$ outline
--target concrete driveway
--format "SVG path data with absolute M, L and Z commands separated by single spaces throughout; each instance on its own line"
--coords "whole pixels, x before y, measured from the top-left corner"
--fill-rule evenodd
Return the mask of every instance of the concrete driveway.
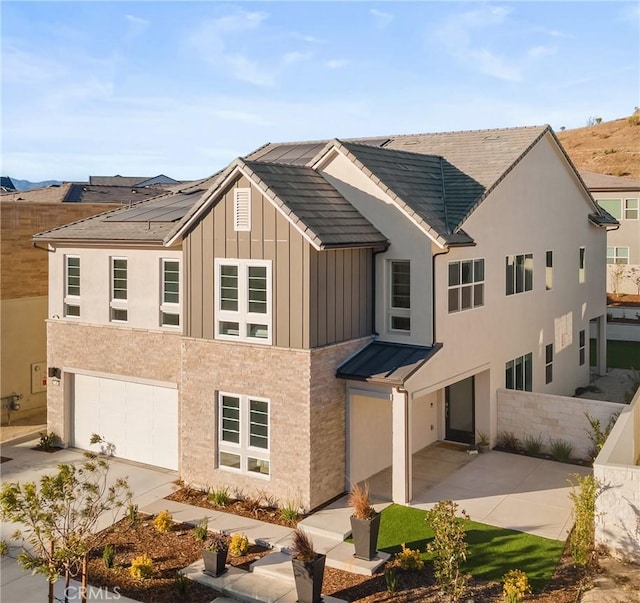
M 3 483 L 38 481 L 42 475 L 54 473 L 59 463 L 81 463 L 83 459 L 82 451 L 67 449 L 49 453 L 31 450 L 37 443 L 37 439 L 32 441 L 11 445 L 2 445 L 1 450 L 2 457 L 10 460 L 4 460 L 0 466 Z M 146 465 L 111 458 L 109 477 L 110 481 L 125 476 L 133 493 L 133 502 L 141 508 L 167 496 L 179 487 L 174 483 L 178 478 L 177 472 L 150 467 Z M 43 576 L 33 576 L 28 572 L 23 571 L 15 559 L 20 551 L 20 546 L 11 546 L 9 556 L 3 557 L 0 562 L 0 593 L 2 601 L 12 602 L 23 601 L 34 602 L 47 600 L 48 585 Z M 11 544 L 11 536 L 19 526 L 15 524 L 3 522 L 0 528 L 0 537 Z M 113 517 L 109 514 L 102 518 L 98 530 L 109 526 Z M 89 600 L 105 600 L 105 593 L 90 592 Z M 76 586 L 70 593 L 69 601 L 80 601 Z M 57 583 L 56 594 L 61 595 L 63 584 Z M 119 596 L 119 601 L 124 603 L 128 600 Z

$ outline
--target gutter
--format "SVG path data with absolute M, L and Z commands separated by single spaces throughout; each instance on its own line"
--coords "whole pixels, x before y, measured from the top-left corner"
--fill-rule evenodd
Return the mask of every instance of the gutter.
M 432 255 L 432 346 L 436 346 L 436 277 L 435 279 L 436 271 L 436 258 L 439 256 L 448 254 L 451 250 L 451 248 L 447 246 L 446 250 L 436 253 Z

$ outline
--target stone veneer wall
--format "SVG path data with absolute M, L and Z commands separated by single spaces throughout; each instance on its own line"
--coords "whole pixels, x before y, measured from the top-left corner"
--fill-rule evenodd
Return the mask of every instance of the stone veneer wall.
M 66 445 L 70 442 L 69 421 L 65 414 L 65 398 L 69 400 L 70 379 L 64 372 L 70 369 L 79 369 L 101 373 L 105 376 L 126 376 L 180 384 L 180 335 L 175 333 L 149 331 L 123 327 L 99 326 L 49 319 L 47 323 L 47 363 L 49 367 L 59 367 L 63 370 L 63 377 L 59 386 L 55 386 L 50 378 L 47 390 L 47 416 L 48 430 L 53 431 L 60 436 Z
M 590 428 L 585 412 L 597 419 L 605 427 L 611 415 L 625 408 L 623 404 L 593 400 L 503 389 L 498 389 L 497 394 L 497 432 L 511 432 L 522 441 L 525 436 L 541 437 L 548 451 L 549 442 L 553 440 L 562 440 L 571 443 L 574 447 L 573 456 L 577 458 L 588 458 L 591 445 L 589 438 Z

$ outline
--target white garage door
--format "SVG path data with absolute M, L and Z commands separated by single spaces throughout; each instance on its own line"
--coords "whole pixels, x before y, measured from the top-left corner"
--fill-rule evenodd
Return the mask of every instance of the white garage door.
M 116 457 L 176 470 L 178 469 L 178 389 L 106 378 L 76 374 L 72 405 L 73 445 L 85 449 L 97 449 L 90 445 L 91 434 L 97 433 L 114 446 L 114 453 Z

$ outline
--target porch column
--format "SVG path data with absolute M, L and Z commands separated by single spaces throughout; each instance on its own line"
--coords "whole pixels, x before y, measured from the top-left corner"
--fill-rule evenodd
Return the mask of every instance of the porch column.
M 408 393 L 393 387 L 391 396 L 392 408 L 392 501 L 399 504 L 408 504 L 412 497 L 412 474 L 411 441 L 410 410 L 409 406 Z
M 597 334 L 598 362 L 597 369 L 598 375 L 603 376 L 607 374 L 607 349 L 606 326 L 606 315 L 598 317 L 597 322 Z

